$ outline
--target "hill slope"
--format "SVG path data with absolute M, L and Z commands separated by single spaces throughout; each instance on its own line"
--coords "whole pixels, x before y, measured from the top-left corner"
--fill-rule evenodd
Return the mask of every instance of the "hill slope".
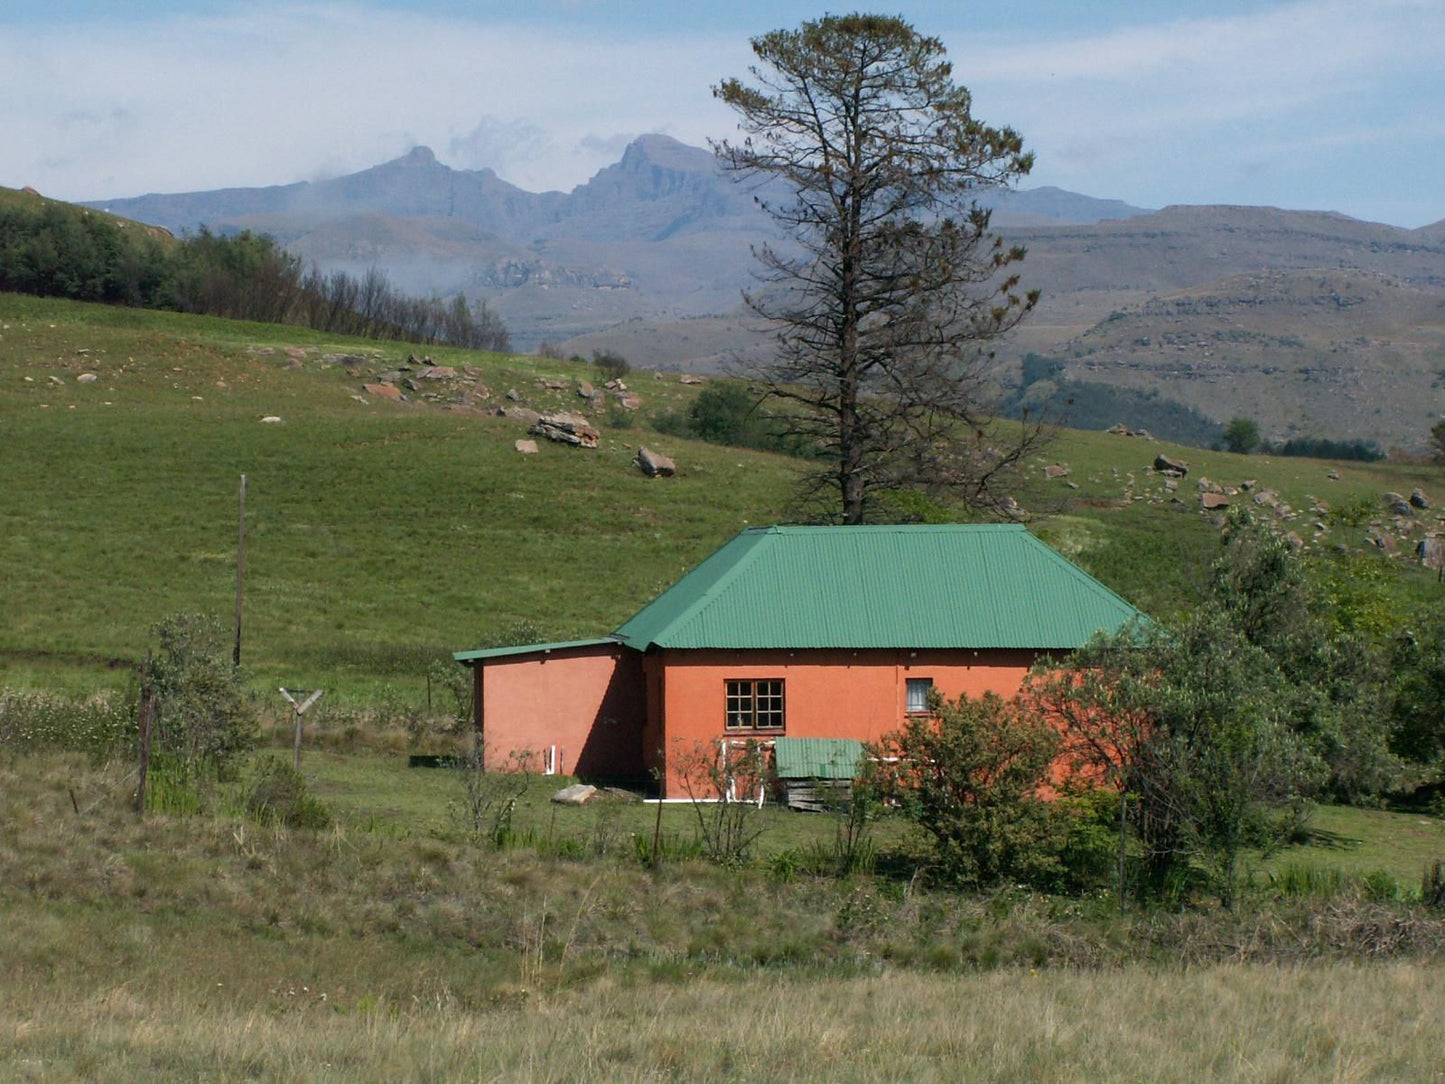
M 527 422 L 495 413 L 495 403 L 549 410 L 582 405 L 572 384 L 586 369 L 537 359 L 437 350 L 433 361 L 455 370 L 427 380 L 404 346 L 332 339 L 298 329 L 0 295 L 0 471 L 7 480 L 0 527 L 7 604 L 0 616 L 0 683 L 88 681 L 110 660 L 138 661 L 160 617 L 183 608 L 229 613 L 233 600 L 237 476 L 248 475 L 245 663 L 260 688 L 290 683 L 351 687 L 417 680 L 428 662 L 527 622 L 541 637 L 606 633 L 742 526 L 788 520 L 795 463 L 782 457 L 668 438 L 647 427 L 649 412 L 682 409 L 696 390 L 670 377 L 633 380 L 642 408 L 599 407 L 603 446 L 594 452 L 545 442 L 534 456 L 515 450 Z M 1215 548 L 1214 532 L 1191 487 L 1200 473 L 1230 485 L 1252 477 L 1294 509 L 1283 522 L 1324 555 L 1339 541 L 1360 548 L 1365 528 L 1313 527 L 1312 502 L 1377 504 L 1382 490 L 1442 489 L 1437 469 L 1343 464 L 1332 481 L 1326 464 L 1184 451 L 1193 473 L 1177 495 L 1148 469 L 1158 451 L 1182 454 L 1170 445 L 1106 434 L 1065 432 L 1044 459 L 1030 462 L 1015 491 L 1040 535 L 1151 613 L 1170 614 L 1194 598 Z M 678 460 L 678 478 L 648 481 L 629 462 L 644 441 Z M 1403 564 L 1415 538 L 1437 520 L 1432 510 L 1403 530 L 1379 516 Z M 385 378 L 410 399 L 393 403 L 364 386 Z M 1049 478 L 1044 466 L 1062 462 L 1071 473 Z

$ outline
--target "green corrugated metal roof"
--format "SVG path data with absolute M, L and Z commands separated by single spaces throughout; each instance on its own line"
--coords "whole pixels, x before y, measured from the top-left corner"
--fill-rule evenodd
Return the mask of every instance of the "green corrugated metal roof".
M 806 778 L 852 780 L 856 777 L 864 750 L 862 741 L 849 739 L 795 738 L 781 737 L 776 739 L 774 748 L 775 770 L 777 777 L 787 779 Z
M 1100 630 L 1113 631 L 1139 615 L 1138 610 L 1016 524 L 753 528 L 743 531 L 617 630 L 615 637 L 640 651 L 654 645 L 665 648 L 1076 648 Z
M 615 645 L 619 642 L 613 637 L 524 645 L 518 645 L 460 652 L 456 652 L 453 656 L 456 661 L 463 663 L 501 657 L 533 653 L 548 653 L 569 649 L 609 645 Z

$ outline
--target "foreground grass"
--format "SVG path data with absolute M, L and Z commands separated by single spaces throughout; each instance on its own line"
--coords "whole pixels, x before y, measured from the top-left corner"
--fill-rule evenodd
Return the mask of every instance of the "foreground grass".
M 926 877 L 785 875 L 772 856 L 828 840 L 827 818 L 777 812 L 763 856 L 743 870 L 672 858 L 649 870 L 630 843 L 656 810 L 629 805 L 560 809 L 545 802 L 554 781 L 535 781 L 521 798 L 516 828 L 532 842 L 502 851 L 479 845 L 448 811 L 458 791 L 450 773 L 400 768 L 398 759 L 308 751 L 302 766 L 337 817 L 331 828 L 313 832 L 256 823 L 238 814 L 233 789 L 211 789 L 204 815 L 136 817 L 127 807 L 128 766 L 93 768 L 74 755 L 6 756 L 0 768 L 0 1078 L 27 1080 L 574 1080 L 962 1080 L 1430 1079 L 1445 1005 L 1445 920 L 1408 903 L 1379 901 L 1343 878 L 1327 898 L 1294 898 L 1260 887 L 1237 912 L 1115 913 L 1107 897 L 1053 898 L 1016 890 L 974 897 L 928 888 Z M 1360 860 L 1376 866 L 1404 820 L 1373 813 L 1374 836 L 1357 844 Z M 665 833 L 686 834 L 689 810 L 668 807 Z
M 1445 971 L 1419 963 L 1382 965 L 1214 966 L 1187 971 L 1136 967 L 1100 973 L 1005 970 L 970 976 L 900 975 L 827 981 L 766 974 L 735 982 L 706 978 L 658 987 L 599 979 L 576 989 L 473 1007 L 442 983 L 405 1004 L 377 1001 L 341 1012 L 291 968 L 273 971 L 274 992 L 260 1004 L 204 982 L 182 983 L 168 992 L 137 992 L 125 982 L 83 993 L 51 986 L 21 1006 L 13 995 L 0 993 L 0 1065 L 12 1079 L 189 1081 L 684 1080 L 978 1081 L 1439 1080 L 1438 1042 L 1445 1015 Z

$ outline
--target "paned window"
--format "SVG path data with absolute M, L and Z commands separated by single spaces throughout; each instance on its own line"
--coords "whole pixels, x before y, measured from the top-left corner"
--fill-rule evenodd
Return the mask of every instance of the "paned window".
M 932 678 L 907 678 L 906 683 L 906 711 L 910 714 L 924 714 L 929 712 L 929 696 L 933 686 Z
M 780 679 L 730 679 L 725 681 L 726 695 L 726 729 L 733 731 L 780 730 L 784 729 L 784 682 Z

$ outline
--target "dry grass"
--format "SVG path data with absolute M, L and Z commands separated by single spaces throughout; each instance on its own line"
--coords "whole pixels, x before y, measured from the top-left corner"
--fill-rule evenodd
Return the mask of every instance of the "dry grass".
M 261 1004 L 249 1004 L 208 988 L 199 976 L 153 996 L 137 995 L 123 983 L 79 997 L 57 988 L 20 1006 L 13 995 L 0 994 L 0 1065 L 12 1080 L 206 1080 L 427 1081 L 690 1080 L 968 1081 L 1439 1080 L 1438 1037 L 1445 1020 L 1445 973 L 1428 965 L 1397 963 L 1380 966 L 1303 965 L 1283 968 L 1243 965 L 1160 971 L 1139 966 L 1105 972 L 1003 970 L 964 977 L 905 974 L 826 981 L 770 974 L 735 982 L 708 978 L 667 986 L 638 986 L 602 977 L 578 989 L 533 998 L 524 993 L 476 1008 L 445 986 L 405 1002 L 380 1001 L 342 1012 L 312 989 L 294 986 Z
M 562 859 L 538 846 L 498 852 L 456 836 L 346 812 L 325 832 L 290 831 L 237 819 L 217 793 L 207 815 L 137 819 L 125 808 L 125 768 L 94 770 L 77 754 L 0 759 L 0 1080 L 162 1080 L 941 1080 L 1430 1079 L 1445 999 L 1445 920 L 1414 907 L 1353 896 L 1257 902 L 1237 913 L 1113 914 L 1107 902 L 1011 894 L 972 898 L 878 878 L 778 880 L 760 868 L 729 871 L 698 862 L 672 862 L 651 873 L 626 852 Z

